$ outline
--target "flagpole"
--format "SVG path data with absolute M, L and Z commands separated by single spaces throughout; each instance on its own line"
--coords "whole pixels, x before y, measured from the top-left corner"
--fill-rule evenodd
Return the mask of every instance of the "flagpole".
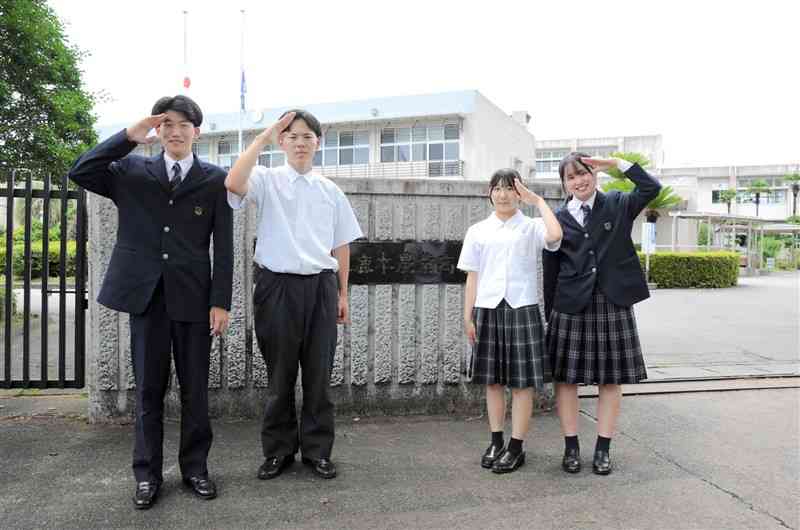
M 239 117 L 238 142 L 239 154 L 243 153 L 243 134 L 242 130 L 243 124 L 243 115 L 245 111 L 245 93 L 246 91 L 244 69 L 244 40 L 245 18 L 245 10 L 241 9 L 241 25 L 240 48 L 240 106 Z
M 190 79 L 188 69 L 188 11 L 184 9 L 183 14 L 183 66 L 184 70 L 183 89 L 184 94 L 188 93 L 190 85 Z

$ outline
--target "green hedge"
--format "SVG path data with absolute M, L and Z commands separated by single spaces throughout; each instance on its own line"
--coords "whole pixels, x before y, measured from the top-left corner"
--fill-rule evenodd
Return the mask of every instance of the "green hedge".
M 42 274 L 42 241 L 33 241 L 31 244 L 31 278 L 40 278 Z M 51 241 L 48 248 L 49 262 L 49 276 L 56 277 L 60 275 L 60 242 L 56 241 Z M 16 276 L 22 276 L 24 269 L 24 243 L 18 243 L 14 245 L 12 257 L 13 274 Z M 75 271 L 76 241 L 67 241 L 66 276 L 75 276 Z M 5 274 L 6 258 L 6 249 L 5 245 L 0 245 L 0 274 Z
M 740 255 L 735 252 L 659 252 L 650 255 L 650 271 L 649 280 L 657 284 L 659 288 L 716 288 L 737 286 Z M 643 271 L 645 268 L 645 255 L 639 252 L 639 257 Z

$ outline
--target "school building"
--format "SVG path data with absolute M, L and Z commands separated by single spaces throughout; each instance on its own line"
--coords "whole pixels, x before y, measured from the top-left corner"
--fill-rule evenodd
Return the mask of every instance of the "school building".
M 326 177 L 431 178 L 455 178 L 486 181 L 497 168 L 514 167 L 526 178 L 532 178 L 535 167 L 535 138 L 528 128 L 530 117 L 526 111 L 506 113 L 477 91 L 470 90 L 433 94 L 379 98 L 354 101 L 301 105 L 319 119 L 323 126 L 323 134 L 314 161 L 317 170 Z M 195 153 L 200 158 L 229 169 L 237 157 L 238 149 L 239 112 L 210 114 L 205 116 L 200 139 L 195 145 Z M 276 121 L 288 107 L 248 111 L 242 119 L 243 143 L 246 147 L 255 136 Z M 261 153 L 259 164 L 269 167 L 284 165 L 284 153 L 275 145 L 270 145 Z M 123 127 L 102 127 L 101 137 L 106 137 Z M 154 152 L 160 147 L 139 148 L 144 155 Z

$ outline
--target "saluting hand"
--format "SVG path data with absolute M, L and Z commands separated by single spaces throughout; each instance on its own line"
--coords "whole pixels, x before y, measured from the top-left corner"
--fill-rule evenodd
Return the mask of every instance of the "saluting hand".
M 140 144 L 152 144 L 158 141 L 158 137 L 154 135 L 148 137 L 148 133 L 153 129 L 160 125 L 166 118 L 166 113 L 149 116 L 143 119 L 132 126 L 127 128 L 126 131 L 127 136 L 130 141 Z
M 296 114 L 295 112 L 288 112 L 285 116 L 258 135 L 255 139 L 265 145 L 273 144 L 274 145 L 278 143 L 278 135 L 290 125 Z
M 529 190 L 519 179 L 515 178 L 514 181 L 514 187 L 520 198 L 525 204 L 538 206 L 542 200 L 541 196 Z
M 617 168 L 619 160 L 614 158 L 607 159 L 587 157 L 582 157 L 580 160 L 584 163 L 589 166 L 593 169 L 597 171 L 605 171 L 612 168 Z

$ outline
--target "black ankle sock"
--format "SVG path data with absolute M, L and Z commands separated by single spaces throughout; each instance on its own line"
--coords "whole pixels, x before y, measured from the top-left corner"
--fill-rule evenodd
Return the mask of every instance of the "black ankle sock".
M 491 431 L 491 441 L 492 445 L 503 447 L 504 443 L 504 435 L 503 431 Z
M 610 448 L 611 438 L 602 437 L 598 435 L 596 444 L 595 451 L 601 451 L 608 452 Z
M 508 452 L 514 455 L 519 455 L 522 451 L 522 447 L 523 441 L 519 439 L 512 437 L 509 442 L 507 449 Z
M 565 444 L 565 450 L 576 449 L 574 450 L 579 450 L 579 440 L 577 435 L 571 436 L 564 436 Z

